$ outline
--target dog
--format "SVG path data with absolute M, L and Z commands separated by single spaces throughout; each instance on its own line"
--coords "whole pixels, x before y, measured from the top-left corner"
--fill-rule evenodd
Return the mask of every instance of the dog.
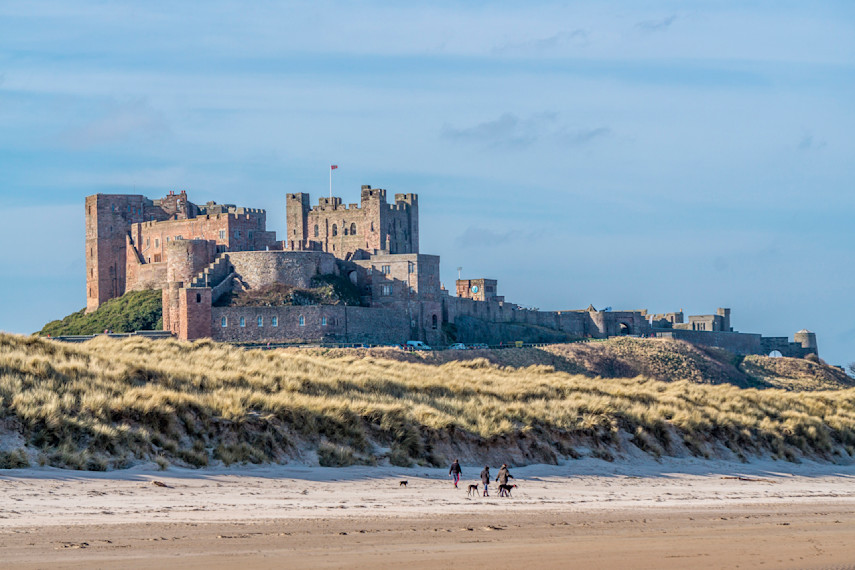
M 504 484 L 500 484 L 498 488 L 499 488 L 499 497 L 511 497 L 511 492 L 512 488 L 516 488 L 517 486 L 516 484 L 510 485 Z
M 407 487 L 408 483 L 408 481 L 406 480 L 401 480 L 399 484 L 400 487 Z
M 467 496 L 471 496 L 473 493 L 475 496 L 479 496 L 479 488 L 477 484 L 470 484 L 469 486 L 468 484 L 468 489 Z

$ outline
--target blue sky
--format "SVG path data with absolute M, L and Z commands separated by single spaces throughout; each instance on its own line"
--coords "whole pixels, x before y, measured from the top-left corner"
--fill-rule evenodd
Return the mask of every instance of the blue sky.
M 451 288 L 459 265 L 467 277 L 495 277 L 508 300 L 540 309 L 584 308 L 588 305 L 708 314 L 729 305 L 737 330 L 783 336 L 804 328 L 817 331 L 821 356 L 838 365 L 855 360 L 855 224 L 855 104 L 855 5 L 850 2 L 441 2 L 437 3 L 329 2 L 5 2 L 0 3 L 0 262 L 2 268 L 0 329 L 26 333 L 84 306 L 83 197 L 96 192 L 139 193 L 155 198 L 185 188 L 195 202 L 214 200 L 268 209 L 269 226 L 283 234 L 285 192 L 327 193 L 329 163 L 337 163 L 335 194 L 356 203 L 361 183 L 420 195 L 422 252 L 442 255 L 442 280 Z

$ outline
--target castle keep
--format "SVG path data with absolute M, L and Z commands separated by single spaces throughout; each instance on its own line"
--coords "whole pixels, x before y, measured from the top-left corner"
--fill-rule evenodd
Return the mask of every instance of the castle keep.
M 312 207 L 307 193 L 286 194 L 286 239 L 280 240 L 266 228 L 266 210 L 211 203 L 193 205 L 183 190 L 154 201 L 140 195 L 93 195 L 86 198 L 87 311 L 94 311 L 104 302 L 132 290 L 162 289 L 164 329 L 183 339 L 211 338 L 226 341 L 402 343 L 410 339 L 443 346 L 451 342 L 481 343 L 550 342 L 625 335 L 666 337 L 727 349 L 739 354 L 767 354 L 776 350 L 783 355 L 801 357 L 818 351 L 815 335 L 805 329 L 796 333 L 793 343 L 787 337 L 767 337 L 732 330 L 730 309 L 720 308 L 715 314 L 685 317 L 682 311 L 649 315 L 646 310 L 625 311 L 597 310 L 540 311 L 523 308 L 500 297 L 496 279 L 458 279 L 453 296 L 439 283 L 439 257 L 419 252 L 418 195 L 398 194 L 390 205 L 385 190 L 362 186 L 360 204 L 344 205 L 339 197 L 322 198 Z M 339 293 L 324 298 L 330 287 Z

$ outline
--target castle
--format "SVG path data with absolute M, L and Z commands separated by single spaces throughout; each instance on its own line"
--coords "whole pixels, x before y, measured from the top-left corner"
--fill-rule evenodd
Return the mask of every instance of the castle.
M 390 205 L 385 190 L 362 186 L 360 203 L 344 205 L 339 197 L 322 198 L 313 207 L 307 193 L 286 194 L 287 239 L 280 240 L 266 228 L 266 210 L 216 204 L 195 205 L 183 190 L 154 201 L 140 195 L 91 194 L 85 200 L 87 288 L 87 313 L 95 310 L 104 302 L 132 290 L 162 289 L 164 329 L 183 339 L 211 338 L 219 341 L 326 342 L 397 344 L 413 339 L 440 346 L 454 341 L 471 343 L 558 342 L 584 337 L 597 338 L 625 335 L 666 337 L 730 350 L 738 354 L 768 354 L 776 350 L 784 356 L 802 357 L 818 351 L 815 334 L 804 329 L 795 334 L 793 343 L 786 337 L 764 337 L 758 334 L 735 332 L 730 324 L 730 309 L 720 308 L 715 314 L 684 317 L 683 311 L 653 315 L 644 310 L 623 311 L 595 310 L 542 311 L 523 308 L 500 297 L 495 279 L 457 279 L 454 297 L 440 284 L 438 256 L 419 253 L 418 195 L 398 194 Z M 351 302 L 234 303 L 235 295 L 278 287 L 304 291 L 316 286 L 319 279 L 339 280 L 355 292 Z

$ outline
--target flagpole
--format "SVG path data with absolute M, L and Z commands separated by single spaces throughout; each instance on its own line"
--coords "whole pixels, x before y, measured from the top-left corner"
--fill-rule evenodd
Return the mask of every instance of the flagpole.
M 330 201 L 332 198 L 332 187 L 331 180 L 332 168 L 330 165 L 329 174 L 329 191 Z

